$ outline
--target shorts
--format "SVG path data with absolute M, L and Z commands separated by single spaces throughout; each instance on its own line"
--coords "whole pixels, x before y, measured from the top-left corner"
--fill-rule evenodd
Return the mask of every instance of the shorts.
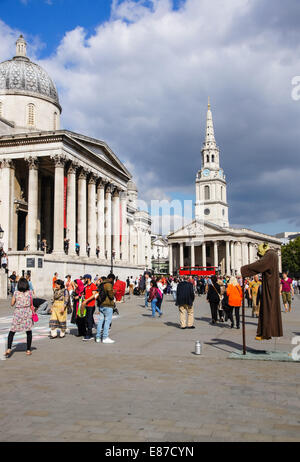
M 291 305 L 292 298 L 291 296 L 291 292 L 282 292 L 282 299 L 284 304 L 289 303 L 287 304 Z

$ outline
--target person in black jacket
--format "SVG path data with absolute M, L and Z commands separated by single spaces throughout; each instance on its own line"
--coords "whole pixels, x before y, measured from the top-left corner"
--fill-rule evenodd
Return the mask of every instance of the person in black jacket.
M 176 304 L 179 308 L 180 316 L 180 321 L 181 329 L 195 329 L 194 322 L 194 312 L 193 305 L 195 296 L 194 291 L 193 285 L 186 280 L 189 278 L 185 278 L 184 281 L 180 282 L 177 287 L 177 291 Z M 188 319 L 186 323 L 186 314 Z
M 217 277 L 213 275 L 211 279 L 212 283 L 208 286 L 207 299 L 207 300 L 210 304 L 212 320 L 212 325 L 216 324 L 218 316 L 218 309 L 221 299 L 221 290 L 220 286 L 217 281 Z

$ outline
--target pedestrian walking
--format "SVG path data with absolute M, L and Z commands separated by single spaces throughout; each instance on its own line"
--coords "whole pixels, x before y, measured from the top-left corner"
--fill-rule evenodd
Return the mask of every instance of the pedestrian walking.
M 162 315 L 162 313 L 158 305 L 161 298 L 160 292 L 157 285 L 156 281 L 152 280 L 151 279 L 150 285 L 150 289 L 148 301 L 151 303 L 152 313 L 152 318 L 155 318 L 156 314 L 157 311 L 158 313 L 160 318 Z
M 97 324 L 96 342 L 99 343 L 101 342 L 105 344 L 112 344 L 116 342 L 109 337 L 109 332 L 112 321 L 113 312 L 115 304 L 114 300 L 115 294 L 113 288 L 115 277 L 112 273 L 100 284 L 97 295 L 98 304 L 100 315 L 98 325 Z
M 9 358 L 11 354 L 12 350 L 12 345 L 15 333 L 25 331 L 27 336 L 27 346 L 26 355 L 29 356 L 33 353 L 31 352 L 32 338 L 32 331 L 33 323 L 32 316 L 34 311 L 32 304 L 32 294 L 29 289 L 28 281 L 24 278 L 20 278 L 17 288 L 12 298 L 11 305 L 15 307 L 12 323 L 8 337 L 8 341 L 7 350 L 5 354 L 6 357 Z
M 83 283 L 79 278 L 74 281 L 73 304 L 73 308 L 71 320 L 71 324 L 76 324 L 78 329 L 77 337 L 86 337 L 86 310 L 81 311 L 82 303 L 84 299 L 84 294 L 85 288 Z
M 50 336 L 51 340 L 58 337 L 57 330 L 60 330 L 60 338 L 64 338 L 66 333 L 67 325 L 67 312 L 70 301 L 69 292 L 65 288 L 64 281 L 58 279 L 56 280 L 54 292 L 53 297 L 53 303 L 51 312 L 51 316 L 50 320 L 49 325 L 51 331 Z
M 85 288 L 85 299 L 81 307 L 86 309 L 86 325 L 87 331 L 85 337 L 82 339 L 85 341 L 93 340 L 93 336 L 92 331 L 94 323 L 95 303 L 96 298 L 95 297 L 98 292 L 97 286 L 92 282 L 92 277 L 89 273 L 83 276 Z
M 212 321 L 211 322 L 213 325 L 217 323 L 218 317 L 218 311 L 221 310 L 221 300 L 222 302 L 221 288 L 217 281 L 217 276 L 213 275 L 211 279 L 212 280 L 212 284 L 208 287 L 207 297 L 207 301 L 208 301 L 210 305 Z M 222 322 L 224 322 L 224 320 L 222 316 L 221 317 Z
M 193 305 L 195 297 L 193 285 L 190 282 L 189 284 L 187 276 L 183 281 L 178 284 L 177 291 L 177 295 L 176 304 L 179 308 L 180 316 L 180 323 L 181 329 L 195 329 L 194 322 L 194 312 Z
M 236 324 L 237 329 L 240 329 L 240 309 L 242 302 L 243 294 L 242 289 L 239 283 L 235 277 L 231 277 L 226 291 L 227 292 L 229 309 L 228 317 L 231 321 L 231 328 L 234 328 L 233 309 L 235 314 Z
M 282 278 L 280 282 L 280 292 L 282 296 L 283 303 L 285 308 L 285 312 L 291 312 L 292 308 L 292 295 L 294 296 L 293 282 L 291 278 L 289 278 L 287 273 L 283 272 Z

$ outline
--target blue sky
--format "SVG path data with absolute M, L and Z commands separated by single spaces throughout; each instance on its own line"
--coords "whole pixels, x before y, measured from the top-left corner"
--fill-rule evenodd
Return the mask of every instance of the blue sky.
M 7 24 L 13 28 L 21 30 L 28 38 L 32 35 L 39 37 L 44 46 L 40 51 L 39 56 L 43 57 L 47 56 L 53 52 L 59 44 L 65 33 L 75 28 L 79 25 L 85 28 L 88 34 L 91 34 L 98 25 L 110 19 L 112 0 L 6 0 L 0 0 L 0 18 Z M 183 0 L 173 0 L 173 9 L 176 10 L 183 2 Z M 140 0 L 132 0 L 137 3 Z
M 300 230 L 300 170 L 299 157 L 300 135 L 300 102 L 292 99 L 292 78 L 300 74 L 300 0 L 173 0 L 113 0 L 101 0 L 0 0 L 0 61 L 12 57 L 18 32 L 23 32 L 28 43 L 28 54 L 49 72 L 57 86 L 63 111 L 62 126 L 106 141 L 133 174 L 142 199 L 195 199 L 195 176 L 201 165 L 201 149 L 204 138 L 207 97 L 211 97 L 216 139 L 220 149 L 220 160 L 228 181 L 228 196 L 231 223 L 270 234 Z

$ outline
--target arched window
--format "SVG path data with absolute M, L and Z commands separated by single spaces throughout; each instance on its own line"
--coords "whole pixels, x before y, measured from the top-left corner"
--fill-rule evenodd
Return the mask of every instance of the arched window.
M 207 164 L 209 161 L 209 155 L 207 155 Z
M 221 187 L 221 199 L 223 202 L 223 187 Z
M 215 157 L 216 156 L 212 155 L 212 162 L 215 162 Z
M 58 119 L 58 115 L 57 112 L 54 112 L 53 119 L 53 129 L 56 130 L 58 129 L 58 125 L 57 123 Z
M 205 186 L 204 190 L 205 194 L 204 193 L 205 197 L 205 200 L 210 200 L 210 188 L 209 186 Z
M 28 111 L 27 124 L 31 126 L 34 126 L 35 124 L 35 107 L 32 103 L 28 105 Z

